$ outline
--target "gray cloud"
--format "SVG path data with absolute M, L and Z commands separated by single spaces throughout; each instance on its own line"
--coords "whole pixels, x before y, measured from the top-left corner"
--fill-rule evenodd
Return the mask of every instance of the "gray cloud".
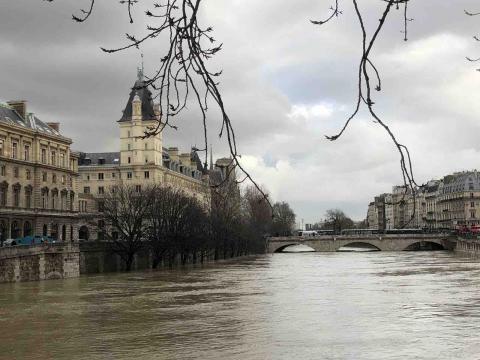
M 386 191 L 401 180 L 397 155 L 385 133 L 363 112 L 344 137 L 334 144 L 325 140 L 323 135 L 335 132 L 352 110 L 356 87 L 355 77 L 360 51 L 358 25 L 350 2 L 342 2 L 343 15 L 324 27 L 313 27 L 308 20 L 322 18 L 327 14 L 330 1 L 232 0 L 205 0 L 204 20 L 214 26 L 216 39 L 224 43 L 224 49 L 212 63 L 212 68 L 223 68 L 221 87 L 234 125 L 245 163 L 260 182 L 270 189 L 274 197 L 291 202 L 300 217 L 310 222 L 319 219 L 328 207 L 340 207 L 357 219 L 364 217 L 367 203 L 375 194 Z M 64 133 L 74 139 L 74 148 L 89 151 L 112 151 L 118 148 L 117 121 L 133 84 L 140 59 L 139 51 L 133 50 L 111 55 L 102 53 L 99 46 L 112 47 L 124 44 L 124 32 L 142 34 L 146 25 L 141 6 L 135 9 L 137 22 L 130 25 L 124 8 L 114 2 L 98 2 L 96 11 L 86 24 L 71 22 L 71 14 L 88 3 L 75 1 L 35 2 L 18 0 L 5 2 L 0 13 L 0 67 L 2 71 L 2 99 L 27 99 L 31 110 L 46 121 L 60 121 Z M 401 13 L 395 11 L 374 49 L 375 60 L 382 74 L 384 91 L 376 96 L 378 110 L 403 142 L 410 146 L 414 159 L 415 171 L 420 182 L 457 170 L 479 167 L 480 144 L 475 135 L 479 133 L 478 84 L 480 80 L 474 66 L 465 61 L 464 55 L 480 55 L 480 49 L 471 38 L 478 29 L 478 19 L 466 17 L 462 10 L 479 8 L 474 0 L 457 0 L 453 2 L 424 1 L 411 3 L 410 41 L 403 42 Z M 178 144 L 185 149 L 194 144 L 201 145 L 203 141 L 199 114 L 193 103 L 179 121 L 180 131 L 167 131 L 164 137 L 166 145 Z M 220 123 L 219 114 L 213 109 L 209 121 L 209 131 L 215 154 L 222 157 L 226 152 L 225 143 L 217 139 Z M 161 40 L 144 46 L 146 71 L 153 71 L 163 48 Z M 362 4 L 368 30 L 377 24 L 382 2 L 369 1 Z

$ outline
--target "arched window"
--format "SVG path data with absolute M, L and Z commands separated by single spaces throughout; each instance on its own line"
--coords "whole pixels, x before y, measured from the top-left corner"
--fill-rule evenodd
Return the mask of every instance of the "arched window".
M 31 236 L 32 234 L 32 226 L 30 222 L 29 221 L 25 221 L 24 223 L 23 230 L 23 236 Z
M 53 224 L 51 228 L 51 236 L 54 240 L 58 240 L 58 224 Z
M 85 226 L 81 226 L 79 230 L 79 239 L 82 240 L 89 240 L 89 232 L 88 227 L 84 225 Z
M 0 221 L 0 243 L 1 243 L 7 239 L 7 226 L 5 221 L 1 220 Z
M 6 206 L 7 204 L 8 185 L 8 183 L 4 181 L 5 182 L 0 183 L 0 205 L 2 206 Z
M 11 226 L 11 238 L 15 239 L 19 237 L 20 237 L 20 229 L 17 221 L 12 221 Z

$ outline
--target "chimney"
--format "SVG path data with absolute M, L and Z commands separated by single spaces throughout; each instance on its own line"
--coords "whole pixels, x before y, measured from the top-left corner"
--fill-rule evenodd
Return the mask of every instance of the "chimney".
M 22 118 L 23 119 L 25 119 L 26 115 L 26 101 L 24 100 L 17 100 L 13 101 L 8 101 L 7 104 L 13 108 Z
M 171 147 L 169 148 L 168 149 L 168 153 L 170 157 L 171 160 L 174 161 L 178 162 L 180 160 L 179 157 L 178 148 L 176 147 Z
M 46 124 L 53 129 L 58 132 L 59 132 L 60 127 L 60 123 L 58 122 L 47 122 Z
M 189 153 L 184 153 L 179 156 L 180 158 L 181 163 L 186 166 L 190 167 L 192 166 L 191 161 L 191 154 Z

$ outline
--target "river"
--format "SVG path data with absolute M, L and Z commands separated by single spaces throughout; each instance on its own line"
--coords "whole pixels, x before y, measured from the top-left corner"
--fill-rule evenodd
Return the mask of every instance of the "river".
M 0 359 L 216 359 L 444 359 L 480 359 L 480 262 L 445 252 L 385 252 L 347 253 L 294 253 L 267 255 L 232 261 L 226 263 L 182 270 L 89 276 L 66 280 L 10 284 L 0 284 Z

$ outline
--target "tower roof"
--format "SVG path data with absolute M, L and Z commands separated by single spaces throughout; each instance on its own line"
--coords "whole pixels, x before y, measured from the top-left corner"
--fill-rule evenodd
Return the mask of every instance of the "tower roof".
M 142 112 L 142 120 L 152 120 L 156 118 L 153 105 L 152 94 L 148 88 L 144 80 L 139 79 L 135 83 L 131 90 L 129 98 L 127 103 L 123 111 L 123 114 L 119 122 L 131 121 L 132 117 L 132 101 L 137 94 L 140 99 L 142 104 L 141 106 Z

